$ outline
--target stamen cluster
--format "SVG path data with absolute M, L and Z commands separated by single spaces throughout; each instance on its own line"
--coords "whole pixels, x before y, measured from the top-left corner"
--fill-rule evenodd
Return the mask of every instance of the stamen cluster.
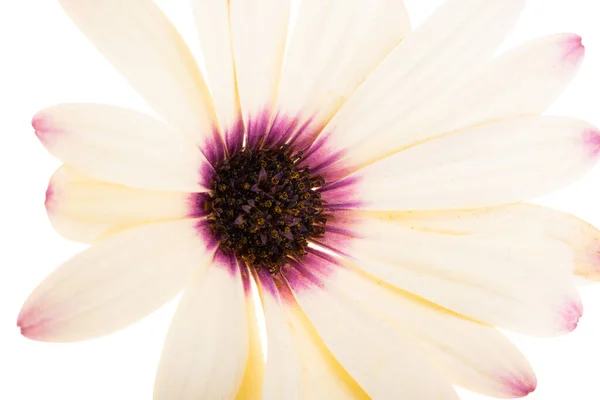
M 298 164 L 303 155 L 288 146 L 282 146 L 274 149 L 242 150 L 229 157 L 216 166 L 216 175 L 211 184 L 210 199 L 207 204 L 211 229 L 218 238 L 222 250 L 229 253 L 234 253 L 237 258 L 256 268 L 265 268 L 275 275 L 286 263 L 288 258 L 299 258 L 305 255 L 309 238 L 323 235 L 327 217 L 324 212 L 324 204 L 319 189 L 324 183 L 323 178 L 313 176 L 307 167 L 300 168 Z

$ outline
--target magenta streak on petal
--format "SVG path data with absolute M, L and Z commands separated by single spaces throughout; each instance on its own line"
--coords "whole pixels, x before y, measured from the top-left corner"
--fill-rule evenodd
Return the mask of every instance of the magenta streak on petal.
M 261 267 L 257 272 L 258 280 L 262 289 L 269 294 L 274 298 L 277 298 L 277 294 L 278 290 L 277 285 L 273 277 L 268 271 Z
M 583 133 L 583 141 L 585 145 L 589 155 L 594 158 L 598 157 L 600 154 L 600 132 L 596 130 L 588 130 Z
M 208 221 L 204 218 L 198 220 L 195 227 L 199 235 L 203 240 L 208 250 L 216 250 L 219 244 L 218 238 L 216 238 L 213 232 L 208 224 Z
M 499 379 L 504 383 L 505 387 L 504 393 L 509 396 L 517 398 L 524 397 L 531 393 L 535 391 L 537 387 L 537 380 L 534 374 L 526 377 L 522 379 L 516 376 L 512 376 Z
M 271 112 L 266 108 L 255 116 L 249 116 L 246 122 L 247 140 L 246 146 L 251 149 L 257 148 L 265 137 L 266 132 L 267 133 L 271 120 Z
M 206 188 L 209 188 L 211 183 L 215 176 L 216 172 L 213 166 L 209 163 L 203 160 L 201 165 L 199 169 L 199 181 L 200 185 Z
M 316 287 L 323 288 L 328 278 L 332 277 L 336 270 L 341 267 L 337 259 L 316 249 L 308 248 L 308 254 L 300 260 L 291 260 L 289 264 L 281 270 L 286 280 L 295 291 L 302 290 L 310 290 Z
M 32 125 L 35 130 L 35 133 L 39 140 L 46 146 L 49 146 L 52 136 L 65 133 L 65 131 L 54 126 L 49 118 L 40 113 L 35 116 L 32 121 Z
M 252 296 L 252 291 L 250 271 L 249 267 L 244 262 L 240 260 L 236 260 L 239 269 L 241 274 L 244 290 L 246 297 L 251 298 Z
M 582 38 L 577 35 L 572 35 L 565 43 L 563 61 L 578 65 L 581 63 L 585 54 L 585 48 L 582 42 Z
M 359 188 L 359 184 L 363 178 L 355 177 L 351 177 L 322 189 L 322 199 L 327 203 L 327 208 L 332 210 L 341 209 L 353 209 L 358 208 L 365 203 L 361 201 Z
M 298 125 L 298 120 L 296 119 L 283 116 L 278 112 L 273 121 L 266 135 L 263 144 L 264 147 L 277 147 L 281 146 L 287 142 Z
M 200 144 L 199 148 L 210 164 L 214 166 L 221 162 L 225 157 L 225 145 L 217 127 L 214 127 L 212 131 L 211 137 L 207 138 L 204 142 Z
M 298 127 L 288 143 L 294 146 L 299 149 L 308 149 L 320 134 L 323 130 L 323 126 L 318 126 L 314 123 L 314 119 L 315 118 L 311 117 Z
M 561 319 L 561 324 L 567 332 L 572 332 L 577 328 L 579 321 L 583 313 L 583 306 L 581 302 L 571 300 L 565 304 L 563 308 L 560 313 Z
M 204 217 L 209 214 L 209 210 L 205 209 L 210 196 L 206 193 L 193 193 L 188 196 L 187 202 L 189 210 L 187 217 L 192 218 Z
M 236 276 L 238 272 L 238 265 L 235 258 L 234 254 L 227 254 L 220 250 L 216 250 L 213 261 L 214 260 L 213 264 L 225 268 L 229 272 L 231 276 Z
M 243 145 L 244 135 L 244 127 L 243 122 L 240 117 L 234 125 L 226 130 L 224 134 L 227 152 L 231 155 L 237 152 L 241 149 Z

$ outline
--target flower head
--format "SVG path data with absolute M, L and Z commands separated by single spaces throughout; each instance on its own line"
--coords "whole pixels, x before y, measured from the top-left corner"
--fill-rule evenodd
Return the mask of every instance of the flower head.
M 65 164 L 52 176 L 45 202 L 53 226 L 65 237 L 94 245 L 65 263 L 36 288 L 23 307 L 18 321 L 22 334 L 34 340 L 58 342 L 84 340 L 123 329 L 184 292 L 164 347 L 155 387 L 155 399 L 292 398 L 457 399 L 453 384 L 500 398 L 524 397 L 535 389 L 537 380 L 525 358 L 496 328 L 538 336 L 560 335 L 575 330 L 583 309 L 572 279 L 573 274 L 600 280 L 599 231 L 574 217 L 522 202 L 568 184 L 594 166 L 600 155 L 600 131 L 581 120 L 541 115 L 567 85 L 583 60 L 584 48 L 578 35 L 562 34 L 537 39 L 497 58 L 492 56 L 519 15 L 525 0 L 447 0 L 426 23 L 411 33 L 406 11 L 400 0 L 302 0 L 290 37 L 290 0 L 193 0 L 207 74 L 203 76 L 179 34 L 153 2 L 144 0 L 60 0 L 70 17 L 156 111 L 159 119 L 131 110 L 96 104 L 66 104 L 45 109 L 34 117 L 33 126 L 44 146 Z M 265 315 L 268 357 L 264 363 L 255 309 Z M 260 303 L 253 302 L 253 286 L 258 288 Z

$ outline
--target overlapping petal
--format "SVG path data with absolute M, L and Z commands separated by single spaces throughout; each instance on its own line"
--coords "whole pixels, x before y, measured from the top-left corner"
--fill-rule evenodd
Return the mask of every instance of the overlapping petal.
M 126 327 L 149 314 L 176 296 L 193 276 L 207 267 L 212 259 L 215 247 L 203 237 L 206 228 L 198 227 L 198 220 L 188 219 L 147 225 L 131 229 L 111 237 L 72 258 L 56 270 L 34 290 L 23 306 L 18 321 L 22 334 L 34 340 L 57 342 L 68 342 L 88 339 L 104 335 Z

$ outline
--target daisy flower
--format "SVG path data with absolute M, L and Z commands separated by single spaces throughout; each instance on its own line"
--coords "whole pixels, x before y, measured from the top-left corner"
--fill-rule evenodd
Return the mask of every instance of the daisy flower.
M 524 8 L 524 0 L 447 0 L 423 25 L 412 31 L 401 0 L 302 0 L 294 22 L 288 0 L 193 0 L 193 4 L 207 73 L 203 75 L 181 37 L 153 1 L 144 0 L 59 0 L 71 19 L 156 111 L 156 118 L 131 110 L 100 104 L 65 104 L 44 109 L 32 119 L 36 134 L 51 154 L 64 162 L 48 186 L 46 205 L 53 227 L 68 239 L 94 244 L 59 267 L 28 298 L 17 321 L 24 337 L 49 342 L 72 342 L 106 335 L 138 321 L 182 293 L 163 351 L 155 385 L 155 399 L 457 399 L 456 386 L 499 398 L 521 398 L 536 389 L 536 378 L 526 359 L 497 328 L 542 337 L 566 334 L 576 327 L 583 310 L 572 276 L 600 280 L 598 231 L 573 216 L 522 202 L 571 183 L 591 168 L 600 156 L 600 132 L 588 123 L 570 118 L 541 115 L 565 88 L 582 62 L 584 51 L 580 36 L 560 34 L 537 39 L 499 57 L 494 54 Z M 264 313 L 267 337 L 263 350 L 255 312 Z M 256 286 L 261 302 L 252 301 Z

